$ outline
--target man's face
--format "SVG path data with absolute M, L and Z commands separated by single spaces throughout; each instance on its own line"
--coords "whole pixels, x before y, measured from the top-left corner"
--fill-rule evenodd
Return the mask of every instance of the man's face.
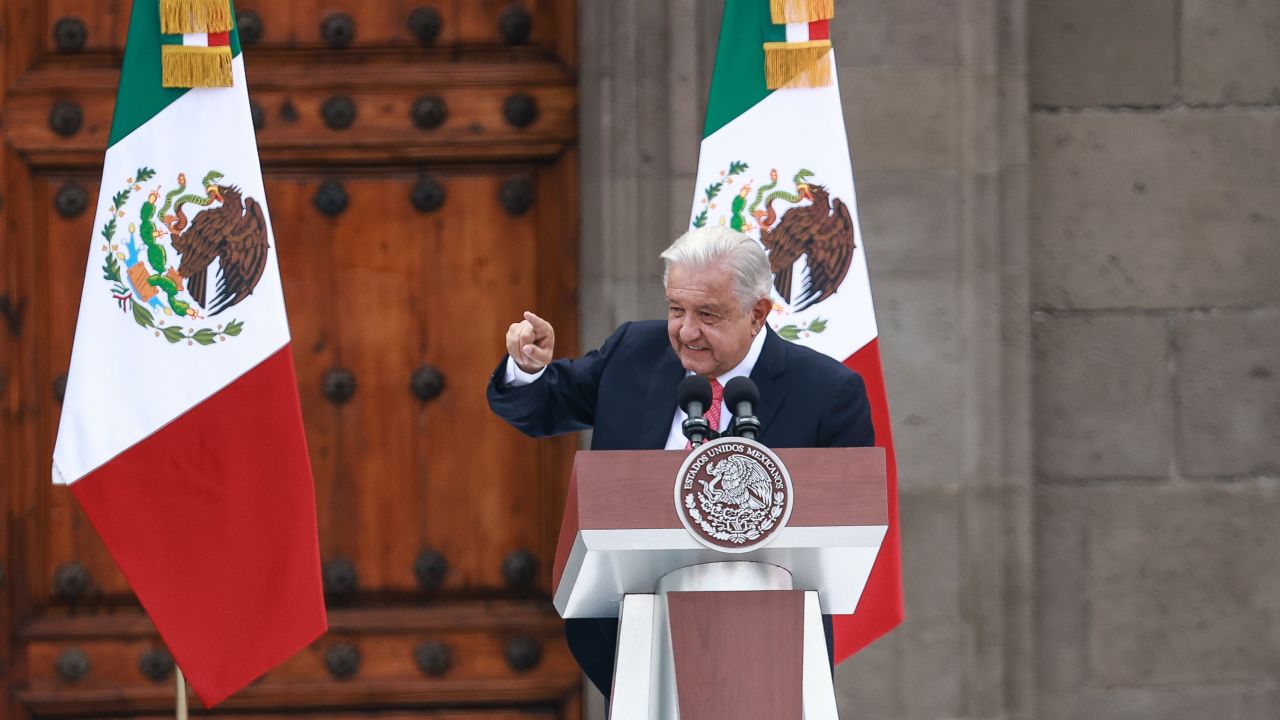
M 676 264 L 669 269 L 666 293 L 668 308 L 668 332 L 672 346 L 685 369 L 710 379 L 726 373 L 743 360 L 754 337 L 753 330 L 761 327 L 770 306 L 769 300 L 760 300 L 748 311 L 744 311 L 738 299 L 733 293 L 730 270 L 719 264 L 703 267 L 689 267 Z

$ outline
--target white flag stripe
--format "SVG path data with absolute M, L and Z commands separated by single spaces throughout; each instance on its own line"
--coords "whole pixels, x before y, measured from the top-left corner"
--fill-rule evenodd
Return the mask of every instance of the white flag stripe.
M 183 35 L 183 46 L 204 47 L 208 47 L 209 43 L 208 38 L 208 33 L 192 33 Z
M 759 188 L 769 181 L 770 170 L 778 170 L 778 190 L 795 190 L 793 176 L 802 169 L 813 173 L 808 181 L 825 186 L 832 198 L 838 198 L 848 206 L 853 219 L 855 250 L 848 273 L 837 292 L 822 302 L 795 312 L 775 293 L 775 302 L 784 308 L 771 313 L 769 323 L 776 329 L 789 325 L 801 328 L 800 343 L 842 361 L 878 337 L 864 248 L 856 207 L 856 196 L 836 73 L 834 53 L 830 53 L 833 83 L 828 87 L 778 90 L 703 140 L 701 151 L 693 215 L 708 209 L 708 223 L 724 222 L 734 195 L 746 184 L 753 184 L 748 198 L 754 199 Z M 722 182 L 720 194 L 710 203 L 702 203 L 706 187 Z M 726 169 L 734 162 L 747 163 L 748 169 L 736 177 L 726 177 Z M 802 260 L 793 272 L 793 291 L 802 284 L 806 271 Z M 802 329 L 817 320 L 827 323 L 823 331 L 805 334 Z M 783 217 L 790 204 L 780 200 L 774 207 Z M 747 234 L 759 239 L 759 227 L 752 227 Z
M 810 32 L 808 23 L 789 23 L 785 25 L 786 31 L 786 42 L 804 42 L 810 40 Z
M 142 161 L 157 172 L 133 193 L 124 218 L 117 218 L 116 244 L 123 250 L 137 206 L 133 200 L 162 186 L 161 195 L 175 187 L 178 172 L 187 174 L 188 192 L 202 195 L 201 177 L 213 169 L 225 175 L 221 183 L 240 187 L 244 196 L 261 202 L 268 227 L 268 243 L 275 248 L 248 103 L 242 57 L 233 60 L 234 88 L 192 90 L 107 151 L 70 367 L 66 397 L 54 455 L 54 482 L 70 485 L 211 396 L 288 344 L 289 335 L 275 251 L 270 252 L 262 279 L 248 300 L 200 323 L 213 328 L 237 320 L 244 323 L 242 334 L 206 347 L 181 341 L 173 344 L 136 324 L 131 312 L 121 310 L 112 297 L 109 281 L 103 279 L 101 246 L 107 241 L 99 234 L 109 215 L 113 195 L 126 187 Z M 154 313 L 157 323 L 173 319 L 161 310 Z M 209 294 L 217 287 L 216 277 L 209 277 Z M 178 259 L 170 256 L 169 264 L 176 267 Z M 129 269 L 121 262 L 122 275 Z

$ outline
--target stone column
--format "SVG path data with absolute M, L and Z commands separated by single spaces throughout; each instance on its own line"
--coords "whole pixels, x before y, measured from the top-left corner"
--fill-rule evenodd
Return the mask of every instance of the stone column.
M 852 717 L 923 718 L 1030 717 L 1035 702 L 1032 663 L 1028 297 L 1026 61 L 1024 3 L 998 1 L 860 0 L 838 4 L 833 31 L 878 316 L 900 466 L 907 621 L 899 630 L 836 670 L 843 710 Z
M 664 311 L 659 253 L 685 229 L 693 197 L 693 185 L 721 4 L 718 0 L 582 0 L 579 9 L 581 44 L 581 263 L 582 348 L 596 347 L 621 321 L 661 317 Z

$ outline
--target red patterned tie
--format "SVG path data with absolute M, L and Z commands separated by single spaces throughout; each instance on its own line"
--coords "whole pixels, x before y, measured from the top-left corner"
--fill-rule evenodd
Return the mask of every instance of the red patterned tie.
M 712 395 L 711 404 L 704 414 L 712 433 L 717 433 L 719 430 L 721 415 L 721 408 L 723 400 L 723 387 L 717 379 L 712 379 L 710 383 L 712 391 Z M 692 449 L 692 442 L 686 442 L 686 449 Z
M 721 408 L 723 400 L 723 387 L 717 379 L 712 379 L 710 383 L 712 391 L 711 407 L 704 413 L 713 434 L 719 432 L 721 417 Z

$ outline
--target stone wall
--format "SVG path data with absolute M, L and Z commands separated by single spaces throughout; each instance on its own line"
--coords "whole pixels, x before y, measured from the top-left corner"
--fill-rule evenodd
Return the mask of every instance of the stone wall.
M 836 671 L 842 716 L 853 718 L 1280 718 L 1280 416 L 1280 0 L 838 0 L 833 32 L 899 452 L 907 622 Z M 658 250 L 684 229 L 722 0 L 582 0 L 582 346 L 594 346 L 622 319 L 662 315 Z
M 1280 417 L 1280 2 L 1199 0 L 1033 0 L 1029 3 L 1034 379 L 1036 641 L 1040 718 L 1273 718 L 1280 715 Z

